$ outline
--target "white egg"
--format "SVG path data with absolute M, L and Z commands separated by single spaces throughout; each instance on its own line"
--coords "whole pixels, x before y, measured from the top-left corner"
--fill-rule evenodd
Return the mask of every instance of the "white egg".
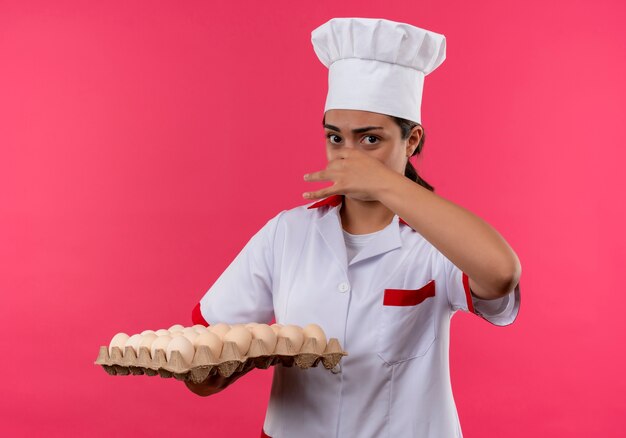
M 303 328 L 304 342 L 310 338 L 315 338 L 317 346 L 317 353 L 320 354 L 326 349 L 327 342 L 327 338 L 323 330 L 319 325 L 315 324 L 309 324 Z
M 193 330 L 183 333 L 183 336 L 187 338 L 189 341 L 193 343 L 193 342 L 198 335 L 199 337 L 199 333 L 197 331 Z
M 169 330 L 165 329 L 160 329 L 154 332 L 157 336 L 161 336 L 168 335 L 170 334 Z
M 285 337 L 289 339 L 295 351 L 295 352 L 299 352 L 303 344 L 304 338 L 302 328 L 298 326 L 294 325 L 286 325 L 281 327 L 279 331 L 278 336 Z
M 253 322 L 245 324 L 245 327 L 250 330 L 251 330 L 256 326 L 260 324 Z
M 123 332 L 115 335 L 111 340 L 109 346 L 109 354 L 111 354 L 114 347 L 118 347 L 123 353 L 125 345 L 125 344 L 129 337 L 130 336 Z
M 141 340 L 139 344 L 139 348 L 140 348 L 144 347 L 149 349 L 150 351 L 152 343 L 159 337 L 153 332 L 154 333 L 147 333 L 143 335 Z
M 252 338 L 252 334 L 250 332 L 245 326 L 241 325 L 233 325 L 229 331 L 223 336 L 223 342 L 235 342 L 237 345 L 239 351 L 242 356 L 248 352 Z
M 209 326 L 208 330 L 216 334 L 222 338 L 223 338 L 224 334 L 230 330 L 231 326 L 227 324 L 223 323 L 218 323 L 218 324 L 211 326 Z
M 208 328 L 203 326 L 194 326 L 195 329 L 198 334 L 201 334 L 209 332 Z
M 166 351 L 166 357 L 169 363 L 171 356 L 172 352 L 176 351 L 180 352 L 184 360 L 189 364 L 192 362 L 194 356 L 195 350 L 193 345 L 186 337 L 183 336 L 172 339 L 168 345 Z
M 201 324 L 196 324 L 191 327 L 197 330 L 206 330 L 207 328 L 207 327 Z
M 156 339 L 155 339 L 151 345 L 151 357 L 154 359 L 156 355 L 156 351 L 159 350 L 166 350 L 167 346 L 172 339 L 172 337 L 168 335 L 163 335 L 165 336 L 160 336 Z
M 150 334 L 150 333 L 154 334 L 156 332 L 152 330 L 145 330 L 140 333 L 142 335 Z
M 168 328 L 169 332 L 183 331 L 184 328 L 185 327 L 179 324 L 174 324 L 169 329 Z
M 251 332 L 254 339 L 260 339 L 268 353 L 272 353 L 276 346 L 277 340 L 277 336 L 273 329 L 269 326 L 265 324 L 258 324 L 252 328 Z
M 211 352 L 216 359 L 220 357 L 222 350 L 223 344 L 221 339 L 216 333 L 208 332 L 201 334 L 197 336 L 193 342 L 196 348 L 203 345 L 208 346 Z
M 128 338 L 128 339 L 125 344 L 125 347 L 129 347 L 128 346 L 132 347 L 136 354 L 137 353 L 138 353 L 140 343 L 142 338 L 140 334 L 135 334 Z
M 184 336 L 184 333 L 181 331 L 172 331 L 174 332 L 169 332 L 169 336 L 173 338 L 176 337 Z
M 278 335 L 279 330 L 284 326 L 281 324 L 276 323 L 271 325 L 272 330 Z

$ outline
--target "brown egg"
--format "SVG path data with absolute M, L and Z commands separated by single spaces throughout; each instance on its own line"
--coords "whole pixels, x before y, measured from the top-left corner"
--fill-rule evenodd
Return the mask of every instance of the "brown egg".
M 252 338 L 252 334 L 250 332 L 245 326 L 237 324 L 232 326 L 230 330 L 223 336 L 223 342 L 235 342 L 237 345 L 239 351 L 242 356 L 248 352 Z
M 193 342 L 196 349 L 202 345 L 208 346 L 213 356 L 217 359 L 221 356 L 222 348 L 223 344 L 221 338 L 216 334 L 208 331 L 198 335 Z
M 253 339 L 260 339 L 268 353 L 272 353 L 276 346 L 277 340 L 277 336 L 273 329 L 269 326 L 265 324 L 258 324 L 251 328 L 251 331 Z
M 317 343 L 317 353 L 320 354 L 326 349 L 327 342 L 327 338 L 324 332 L 320 326 L 316 324 L 309 324 L 303 328 L 304 342 L 310 338 L 315 338 Z
M 278 337 L 285 337 L 289 339 L 295 351 L 295 352 L 299 352 L 303 344 L 304 338 L 302 328 L 298 326 L 294 325 L 286 325 L 281 327 L 278 333 Z

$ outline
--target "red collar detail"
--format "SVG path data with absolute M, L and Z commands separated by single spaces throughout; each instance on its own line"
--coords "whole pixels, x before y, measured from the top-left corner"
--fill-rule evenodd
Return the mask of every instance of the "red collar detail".
M 401 218 L 399 218 L 399 222 L 402 224 L 407 225 L 411 230 L 411 231 L 415 232 L 416 230 L 411 227 L 408 223 Z
M 333 195 L 329 197 L 328 197 L 309 206 L 308 209 L 317 208 L 327 205 L 333 206 L 333 207 L 343 203 L 343 195 Z
M 334 207 L 342 203 L 343 203 L 343 195 L 332 195 L 328 197 L 315 203 L 308 207 L 308 209 L 317 208 L 324 206 L 330 206 Z M 399 222 L 410 227 L 414 231 L 410 225 L 405 221 L 401 218 L 399 218 Z

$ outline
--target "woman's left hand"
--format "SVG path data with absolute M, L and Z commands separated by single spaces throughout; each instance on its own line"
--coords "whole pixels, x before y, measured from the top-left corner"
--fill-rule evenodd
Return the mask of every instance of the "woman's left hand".
M 320 181 L 333 181 L 334 185 L 317 191 L 302 193 L 306 199 L 317 199 L 339 194 L 348 195 L 353 198 L 365 201 L 379 200 L 380 189 L 388 185 L 394 176 L 400 175 L 377 159 L 370 156 L 366 153 L 357 149 L 342 149 L 333 160 L 329 161 L 326 169 L 304 175 L 304 179 L 309 182 Z

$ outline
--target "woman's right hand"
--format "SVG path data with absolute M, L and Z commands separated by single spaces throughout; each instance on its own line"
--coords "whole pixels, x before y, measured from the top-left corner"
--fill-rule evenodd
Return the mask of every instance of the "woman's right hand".
M 250 364 L 240 371 L 234 373 L 228 377 L 223 377 L 219 372 L 210 375 L 203 381 L 199 383 L 195 383 L 186 380 L 185 384 L 189 390 L 200 396 L 205 397 L 217 393 L 221 391 L 233 383 L 241 377 L 246 374 L 254 368 L 254 364 Z

